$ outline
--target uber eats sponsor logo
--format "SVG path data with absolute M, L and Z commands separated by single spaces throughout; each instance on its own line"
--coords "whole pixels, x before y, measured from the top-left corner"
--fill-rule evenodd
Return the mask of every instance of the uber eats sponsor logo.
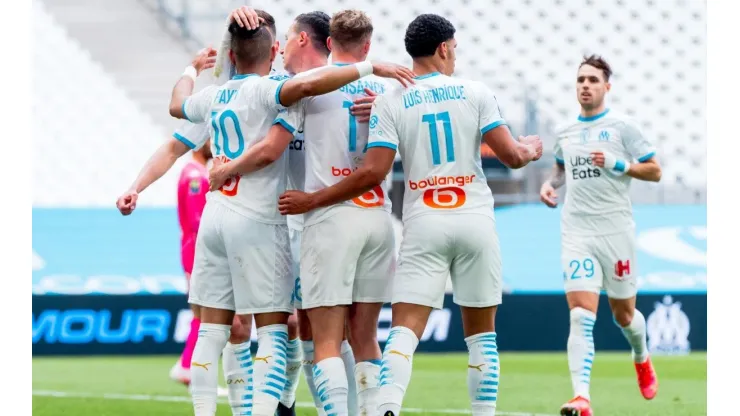
M 574 180 L 592 178 L 597 178 L 601 176 L 600 169 L 594 165 L 591 157 L 577 156 L 572 156 L 568 159 L 572 168 L 572 177 Z
M 295 150 L 300 151 L 304 150 L 304 137 L 302 133 L 304 132 L 300 131 L 298 133 L 291 142 L 289 146 L 290 151 L 291 150 Z

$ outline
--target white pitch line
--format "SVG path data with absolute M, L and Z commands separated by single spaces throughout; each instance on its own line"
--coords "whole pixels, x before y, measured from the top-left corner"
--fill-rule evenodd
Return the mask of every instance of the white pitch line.
M 40 390 L 33 390 L 33 396 L 64 398 L 83 398 L 113 400 L 146 401 L 171 402 L 191 402 L 190 396 L 173 396 L 130 394 L 106 393 L 99 394 Z M 431 409 L 409 408 L 403 408 L 403 412 L 408 413 L 429 413 L 452 414 L 469 415 L 472 411 L 465 409 Z M 505 412 L 497 411 L 496 414 L 500 416 L 555 416 L 555 415 L 520 412 Z M 296 402 L 296 408 L 315 408 L 314 403 L 308 402 Z M 225 401 L 225 398 L 218 401 Z

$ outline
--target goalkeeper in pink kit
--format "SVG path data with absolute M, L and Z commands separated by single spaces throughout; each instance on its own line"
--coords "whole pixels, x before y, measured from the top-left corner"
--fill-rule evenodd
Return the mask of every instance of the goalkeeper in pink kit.
M 177 202 L 178 216 L 181 232 L 181 262 L 189 286 L 194 261 L 195 243 L 202 213 L 205 206 L 208 189 L 208 173 L 206 165 L 212 157 L 209 144 L 193 152 L 192 160 L 187 163 L 181 172 L 178 182 L 178 198 Z M 190 367 L 192 355 L 197 340 L 200 321 L 195 314 L 191 322 L 189 335 L 186 341 L 185 348 L 177 364 L 171 369 L 170 376 L 173 380 L 188 384 L 190 380 Z M 204 125 L 202 129 L 206 130 Z

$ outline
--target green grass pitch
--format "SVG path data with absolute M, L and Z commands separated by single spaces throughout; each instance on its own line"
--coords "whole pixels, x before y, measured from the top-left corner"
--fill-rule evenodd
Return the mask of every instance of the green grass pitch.
M 170 356 L 130 357 L 34 358 L 33 363 L 33 415 L 38 416 L 50 415 L 99 416 L 160 416 L 193 415 L 185 387 L 169 380 L 168 371 L 177 358 Z M 660 383 L 659 393 L 653 401 L 646 401 L 640 396 L 629 353 L 597 353 L 592 374 L 591 392 L 594 412 L 597 416 L 706 415 L 707 389 L 706 354 L 696 353 L 681 357 L 653 357 Z M 497 416 L 557 415 L 560 405 L 571 398 L 572 392 L 565 353 L 541 354 L 502 353 L 500 383 Z M 414 373 L 404 404 L 407 414 L 449 415 L 470 413 L 466 383 L 467 354 L 416 354 L 414 358 Z M 311 400 L 304 381 L 300 382 L 297 413 L 301 416 L 316 415 L 316 411 L 308 406 Z M 218 408 L 218 415 L 231 415 L 228 406 L 223 400 Z

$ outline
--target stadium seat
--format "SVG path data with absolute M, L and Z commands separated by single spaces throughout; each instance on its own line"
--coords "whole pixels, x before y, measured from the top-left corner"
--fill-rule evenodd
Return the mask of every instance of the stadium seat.
M 161 144 L 166 134 L 127 95 L 91 56 L 58 25 L 40 2 L 34 2 L 33 36 L 34 48 L 33 82 L 34 154 L 33 174 L 34 206 L 76 206 L 91 207 L 100 206 L 113 207 L 117 196 L 128 187 L 153 150 Z M 177 170 L 153 186 L 141 200 L 141 205 L 174 205 Z

